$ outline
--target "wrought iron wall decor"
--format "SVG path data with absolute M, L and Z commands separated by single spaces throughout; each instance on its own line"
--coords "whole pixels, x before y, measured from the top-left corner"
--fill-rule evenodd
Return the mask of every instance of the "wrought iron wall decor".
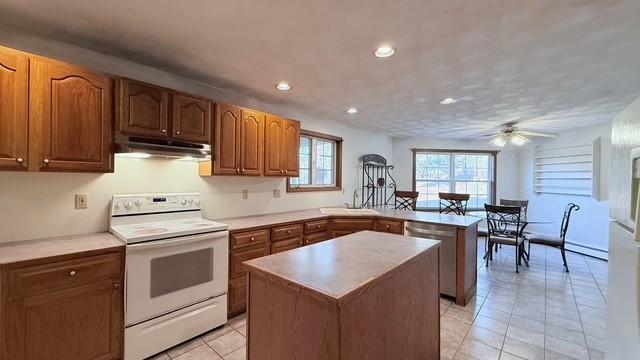
M 366 154 L 361 157 L 363 173 L 362 174 L 362 206 L 370 207 L 377 206 L 394 206 L 395 197 L 394 196 L 396 188 L 396 182 L 390 172 L 394 169 L 393 165 L 387 164 L 387 160 L 383 156 L 376 154 Z

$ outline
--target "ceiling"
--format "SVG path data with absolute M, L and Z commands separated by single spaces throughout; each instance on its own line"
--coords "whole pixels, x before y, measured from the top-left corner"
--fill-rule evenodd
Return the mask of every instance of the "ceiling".
M 121 0 L 1 0 L 0 5 L 0 23 L 159 68 L 264 101 L 287 107 L 305 115 L 336 120 L 352 125 L 374 129 L 394 137 L 413 137 L 474 138 L 508 122 L 517 121 L 524 128 L 549 132 L 606 123 L 640 94 L 640 0 L 486 0 L 476 1 L 454 0 L 325 0 L 321 1 L 279 0 L 262 1 L 166 0 L 143 1 Z M 396 56 L 384 59 L 373 57 L 373 51 L 380 43 L 390 43 L 398 49 Z M 288 80 L 294 88 L 288 92 L 279 92 L 273 87 L 280 80 Z M 439 102 L 447 96 L 461 99 L 455 104 L 442 106 Z M 344 110 L 352 105 L 360 109 L 356 115 L 346 114 Z

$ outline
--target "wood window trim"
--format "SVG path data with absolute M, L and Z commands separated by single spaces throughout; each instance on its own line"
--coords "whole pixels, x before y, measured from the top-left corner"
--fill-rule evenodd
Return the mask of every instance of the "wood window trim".
M 491 154 L 494 162 L 492 171 L 493 175 L 491 201 L 495 204 L 497 200 L 497 166 L 498 168 L 497 160 L 497 156 L 500 152 L 500 150 L 474 150 L 452 149 L 434 149 L 416 148 L 412 148 L 412 190 L 416 192 L 416 157 L 417 153 L 425 153 L 429 152 L 434 153 L 452 153 L 475 154 L 481 153 L 482 154 Z M 423 208 L 421 209 L 417 209 L 417 211 L 439 211 L 436 209 L 427 209 Z M 467 211 L 471 211 L 475 209 L 467 209 Z
M 336 144 L 336 167 L 335 171 L 336 175 L 336 182 L 335 186 L 329 186 L 325 187 L 321 186 L 317 187 L 292 187 L 290 183 L 290 178 L 287 178 L 286 183 L 286 193 L 310 192 L 333 191 L 338 191 L 342 190 L 342 157 L 343 139 L 340 137 L 312 131 L 301 129 L 300 136 L 307 136 L 327 140 L 334 141 Z

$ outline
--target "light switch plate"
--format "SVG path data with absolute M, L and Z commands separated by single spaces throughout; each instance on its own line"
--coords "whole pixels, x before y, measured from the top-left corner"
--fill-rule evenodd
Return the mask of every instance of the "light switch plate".
M 280 189 L 274 189 L 273 192 L 273 198 L 280 198 Z
M 75 208 L 78 209 L 87 209 L 88 205 L 88 198 L 87 200 L 88 195 L 86 194 L 75 194 Z
M 243 200 L 247 200 L 248 198 L 248 189 L 243 189 L 242 192 L 242 198 Z

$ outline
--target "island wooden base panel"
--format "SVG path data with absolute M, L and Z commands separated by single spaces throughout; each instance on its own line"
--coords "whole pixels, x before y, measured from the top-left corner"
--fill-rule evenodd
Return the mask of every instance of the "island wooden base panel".
M 251 271 L 248 280 L 249 292 L 248 305 L 248 360 L 270 360 L 303 359 L 307 360 L 326 359 L 354 360 L 359 359 L 440 359 L 438 251 L 430 251 L 407 263 L 398 271 L 345 304 L 330 303 L 311 296 L 299 288 L 269 279 Z

